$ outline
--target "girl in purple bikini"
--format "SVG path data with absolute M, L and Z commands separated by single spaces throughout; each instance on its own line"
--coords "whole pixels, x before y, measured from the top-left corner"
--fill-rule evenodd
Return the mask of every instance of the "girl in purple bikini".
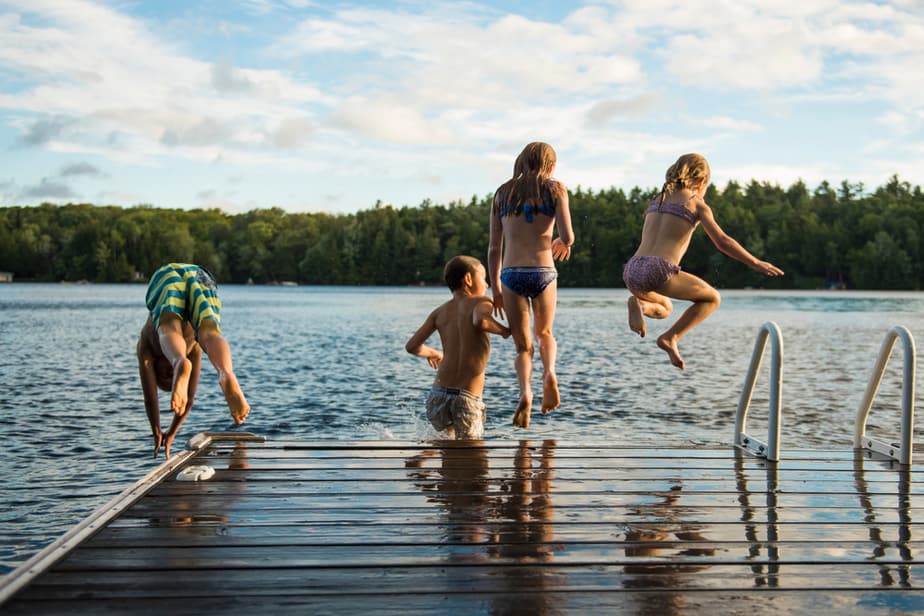
M 720 305 L 720 294 L 700 277 L 681 271 L 679 263 L 687 250 L 695 228 L 701 223 L 709 238 L 721 252 L 768 276 L 783 276 L 783 271 L 771 263 L 757 259 L 721 229 L 703 198 L 710 181 L 710 169 L 705 157 L 692 153 L 683 155 L 667 170 L 662 191 L 648 206 L 643 226 L 641 243 L 635 254 L 624 266 L 623 279 L 632 296 L 628 299 L 628 316 L 630 329 L 644 338 L 646 331 L 644 317 L 663 319 L 673 313 L 670 298 L 694 302 L 657 340 L 658 347 L 666 351 L 673 366 L 683 369 L 685 364 L 679 353 L 677 344 L 680 338 L 705 319 Z
M 555 370 L 557 347 L 552 331 L 557 299 L 557 272 L 554 265 L 555 259 L 562 261 L 569 259 L 574 238 L 571 223 L 567 188 L 552 177 L 556 162 L 555 150 L 546 143 L 534 142 L 527 145 L 515 161 L 513 177 L 496 190 L 492 207 L 488 256 L 488 271 L 493 299 L 495 315 L 506 316 L 516 347 L 515 367 L 521 396 L 513 420 L 515 426 L 528 428 L 532 402 L 531 376 L 534 349 L 530 326 L 530 312 L 534 318 L 533 328 L 543 366 L 543 391 L 541 409 L 546 414 L 560 405 L 560 398 Z M 553 230 L 557 227 L 559 237 L 553 238 Z

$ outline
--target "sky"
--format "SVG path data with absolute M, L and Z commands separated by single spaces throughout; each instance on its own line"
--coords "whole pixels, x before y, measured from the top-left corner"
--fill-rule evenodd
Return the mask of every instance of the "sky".
M 374 207 L 377 201 L 397 207 L 485 197 L 511 176 L 514 157 L 531 141 L 548 141 L 558 153 L 556 177 L 571 189 L 659 188 L 667 168 L 681 153 L 700 152 L 709 160 L 715 185 L 755 180 L 787 187 L 801 179 L 813 190 L 821 181 L 861 183 L 870 191 L 895 176 L 919 185 L 924 173 L 924 0 L 626 0 L 575 2 L 544 0 L 346 2 L 319 0 L 0 0 L 0 206 L 79 202 L 107 205 L 221 209 L 232 214 L 277 206 L 289 212 L 349 213 Z

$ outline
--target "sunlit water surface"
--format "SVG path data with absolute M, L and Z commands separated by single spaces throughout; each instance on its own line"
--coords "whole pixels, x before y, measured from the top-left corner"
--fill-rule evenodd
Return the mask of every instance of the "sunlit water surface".
M 726 291 L 721 308 L 680 343 L 688 368 L 682 372 L 672 367 L 653 340 L 672 320 L 649 324 L 649 336 L 642 341 L 625 326 L 625 290 L 561 290 L 556 325 L 562 407 L 547 417 L 535 412 L 529 430 L 513 430 L 510 421 L 517 398 L 512 341 L 495 338 L 484 397 L 488 408 L 487 439 L 552 438 L 581 443 L 727 445 L 732 441 L 735 410 L 758 330 L 769 319 L 779 324 L 784 338 L 783 447 L 850 447 L 854 417 L 886 332 L 893 325 L 905 325 L 919 341 L 924 340 L 924 293 L 782 292 Z M 0 438 L 0 573 L 9 571 L 161 462 L 150 459 L 151 440 L 140 391 L 134 345 L 145 317 L 143 285 L 38 285 L 0 284 Z M 434 374 L 425 361 L 406 354 L 403 345 L 433 307 L 450 297 L 444 288 L 251 287 L 223 285 L 223 331 L 231 344 L 237 374 L 254 409 L 243 428 L 273 439 L 425 439 L 435 437 L 422 415 L 424 396 Z M 177 452 L 195 432 L 234 429 L 210 365 L 205 361 L 196 404 L 174 447 Z M 869 432 L 897 438 L 902 364 L 898 347 L 871 415 Z M 751 407 L 749 433 L 765 434 L 769 361 L 765 360 Z

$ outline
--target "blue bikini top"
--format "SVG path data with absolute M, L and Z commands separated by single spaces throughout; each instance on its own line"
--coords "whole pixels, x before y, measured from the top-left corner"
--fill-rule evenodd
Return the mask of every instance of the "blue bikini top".
M 542 214 L 553 218 L 555 214 L 555 208 L 549 186 L 555 180 L 551 180 L 540 187 L 540 192 L 542 199 L 542 203 L 537 206 L 530 204 L 522 204 L 512 205 L 504 203 L 498 207 L 498 214 L 501 218 L 508 215 L 518 215 L 523 214 L 526 222 L 532 223 L 536 214 Z

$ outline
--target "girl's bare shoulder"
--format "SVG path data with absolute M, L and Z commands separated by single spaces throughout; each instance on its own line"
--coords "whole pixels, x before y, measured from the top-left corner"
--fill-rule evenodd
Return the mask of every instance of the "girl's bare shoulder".
M 547 185 L 550 191 L 553 195 L 558 196 L 567 195 L 567 187 L 561 181 L 554 178 L 550 178 Z
M 696 195 L 689 200 L 689 207 L 696 213 L 697 217 L 701 219 L 705 215 L 712 218 L 712 209 L 706 202 L 703 197 Z

